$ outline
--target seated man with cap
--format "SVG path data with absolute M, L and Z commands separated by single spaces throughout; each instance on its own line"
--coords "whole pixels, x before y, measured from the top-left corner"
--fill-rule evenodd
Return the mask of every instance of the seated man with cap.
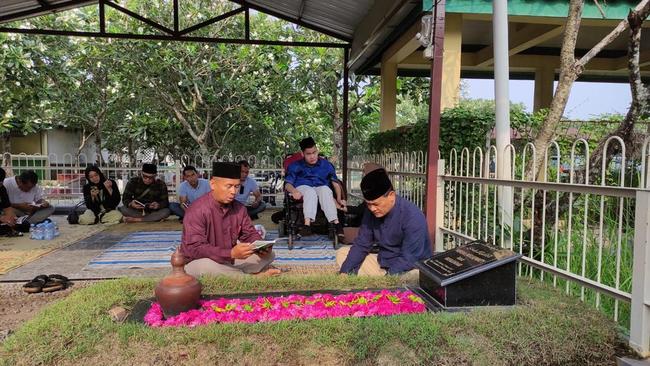
M 372 276 L 404 274 L 411 271 L 416 272 L 414 264 L 418 261 L 432 257 L 432 250 L 425 218 L 421 210 L 412 203 L 396 195 L 385 169 L 375 169 L 364 176 L 361 182 L 361 188 L 367 207 L 363 217 L 359 233 L 351 246 L 343 247 L 337 250 L 336 259 L 337 263 L 340 267 L 340 273 Z M 374 243 L 379 249 L 378 254 L 369 254 Z
M 161 180 L 157 179 L 157 168 L 156 164 L 144 163 L 142 169 L 140 176 L 130 179 L 125 188 L 122 198 L 123 205 L 120 210 L 124 217 L 124 222 L 149 222 L 160 221 L 166 218 L 170 215 L 167 185 Z
M 234 199 L 240 188 L 241 181 L 240 164 L 216 162 L 213 165 L 212 177 L 210 180 L 211 192 L 198 199 L 186 210 L 183 225 L 183 230 L 180 251 L 189 262 L 185 267 L 186 272 L 197 277 L 204 274 L 219 275 L 239 275 L 246 274 L 275 275 L 280 274 L 280 270 L 270 266 L 275 256 L 270 247 L 256 252 L 251 243 L 262 238 L 253 226 L 245 206 Z
M 338 219 L 337 205 L 345 207 L 346 203 L 342 201 L 337 202 L 329 185 L 332 182 L 338 182 L 334 166 L 327 160 L 319 158 L 317 146 L 313 138 L 308 137 L 300 141 L 300 145 L 303 155 L 303 159 L 293 162 L 287 169 L 285 180 L 285 188 L 295 200 L 303 199 L 304 226 L 301 231 L 302 236 L 311 234 L 310 226 L 316 217 L 318 202 L 329 223 L 336 226 L 337 235 L 343 236 L 343 229 Z

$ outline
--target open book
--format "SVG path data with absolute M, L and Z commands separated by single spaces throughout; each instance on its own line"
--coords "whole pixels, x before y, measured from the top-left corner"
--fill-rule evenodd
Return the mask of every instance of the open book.
M 279 241 L 285 240 L 289 239 L 285 237 L 283 238 L 277 238 L 273 240 L 258 240 L 250 244 L 254 247 L 254 252 L 257 252 L 273 245 Z
M 139 205 L 143 207 L 144 208 L 148 207 L 147 206 L 147 204 L 141 202 L 135 199 L 132 201 Z

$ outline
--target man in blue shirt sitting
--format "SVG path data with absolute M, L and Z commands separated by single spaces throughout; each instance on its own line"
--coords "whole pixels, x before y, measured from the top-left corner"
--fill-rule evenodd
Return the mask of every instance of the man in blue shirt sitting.
M 355 274 L 370 276 L 393 275 L 403 274 L 411 271 L 415 272 L 414 265 L 417 261 L 432 257 L 432 251 L 425 218 L 421 210 L 416 206 L 403 198 L 396 195 L 385 169 L 376 169 L 364 176 L 361 182 L 361 188 L 367 208 L 364 213 L 359 233 L 352 246 L 343 247 L 337 250 L 336 260 L 340 268 L 340 273 Z M 378 254 L 370 254 L 373 244 L 377 244 L 379 248 Z
M 246 206 L 249 217 L 254 221 L 260 217 L 257 215 L 265 210 L 266 206 L 262 199 L 263 198 L 256 180 L 249 176 L 250 170 L 250 165 L 245 159 L 238 162 L 241 168 L 240 188 L 234 199 Z M 248 201 L 251 194 L 254 196 L 253 202 L 249 203 Z
M 178 203 L 174 202 L 170 203 L 169 208 L 173 215 L 177 215 L 182 222 L 185 214 L 185 211 L 189 206 L 193 202 L 205 194 L 211 191 L 210 185 L 208 180 L 199 177 L 195 167 L 187 165 L 183 170 L 183 175 L 184 181 L 179 186 L 177 193 L 179 201 Z
M 285 179 L 285 188 L 295 200 L 303 199 L 304 226 L 300 232 L 302 236 L 311 235 L 311 230 L 310 226 L 316 217 L 318 202 L 329 223 L 335 225 L 337 234 L 341 237 L 343 236 L 343 229 L 338 219 L 337 210 L 337 204 L 342 207 L 346 204 L 341 201 L 337 202 L 329 185 L 332 182 L 338 182 L 334 166 L 328 161 L 319 157 L 317 147 L 313 138 L 309 137 L 300 141 L 300 146 L 304 158 L 293 163 L 287 168 Z

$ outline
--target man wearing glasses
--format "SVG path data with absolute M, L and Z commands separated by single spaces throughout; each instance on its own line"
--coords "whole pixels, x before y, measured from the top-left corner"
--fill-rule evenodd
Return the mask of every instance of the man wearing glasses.
M 240 188 L 238 193 L 234 198 L 245 206 L 246 206 L 248 214 L 252 220 L 259 219 L 258 214 L 265 210 L 266 206 L 265 202 L 263 202 L 261 193 L 259 187 L 253 178 L 249 177 L 250 167 L 249 163 L 246 160 L 242 160 L 237 163 L 240 165 L 241 169 Z M 251 194 L 253 194 L 254 198 L 253 202 L 248 203 Z
M 120 209 L 124 217 L 124 222 L 148 222 L 161 221 L 170 215 L 168 196 L 168 191 L 165 183 L 157 178 L 157 166 L 154 164 L 145 163 L 142 168 L 141 175 L 133 178 L 126 185 L 122 201 L 124 205 Z

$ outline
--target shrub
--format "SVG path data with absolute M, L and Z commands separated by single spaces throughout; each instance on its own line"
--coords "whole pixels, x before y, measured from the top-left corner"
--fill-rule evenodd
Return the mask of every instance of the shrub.
M 479 146 L 485 146 L 486 139 L 495 124 L 494 101 L 486 100 L 462 100 L 457 107 L 446 109 L 441 115 L 440 138 L 440 150 L 443 158 L 447 156 L 452 148 L 460 150 L 465 147 L 473 148 Z M 397 152 L 424 151 L 428 148 L 428 120 L 424 119 L 409 125 L 402 126 L 392 130 L 372 134 L 369 138 L 367 149 L 368 153 Z M 539 121 L 534 115 L 526 112 L 522 104 L 512 104 L 510 114 L 512 127 L 518 130 L 534 129 Z

